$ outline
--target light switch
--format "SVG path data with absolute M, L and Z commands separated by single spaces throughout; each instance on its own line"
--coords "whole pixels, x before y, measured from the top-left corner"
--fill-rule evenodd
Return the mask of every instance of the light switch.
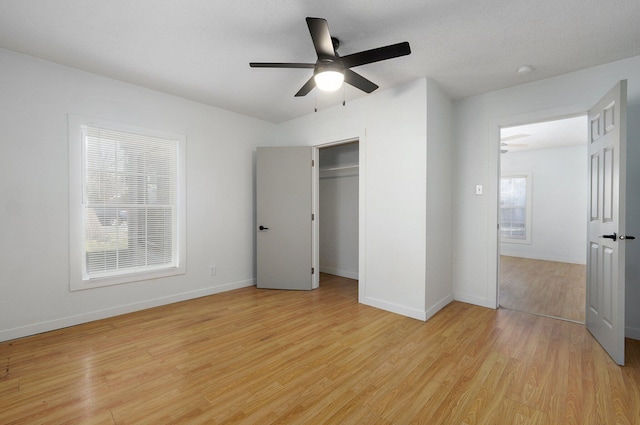
M 483 185 L 476 185 L 475 190 L 476 195 L 482 195 L 483 193 Z

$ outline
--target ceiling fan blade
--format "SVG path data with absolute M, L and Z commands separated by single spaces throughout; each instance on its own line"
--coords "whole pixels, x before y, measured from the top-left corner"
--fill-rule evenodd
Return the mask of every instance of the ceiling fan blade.
M 408 42 L 404 42 L 395 44 L 348 55 L 340 57 L 346 68 L 354 67 L 379 61 L 385 60 L 410 54 L 411 52 L 410 46 Z
M 379 87 L 377 85 L 353 71 L 349 69 L 345 69 L 344 74 L 345 79 L 343 80 L 347 83 L 367 93 L 371 93 Z
M 299 97 L 307 95 L 316 85 L 315 82 L 313 75 L 303 86 L 295 95 L 295 97 Z
M 317 18 L 307 17 L 306 20 L 318 58 L 332 58 L 336 56 L 328 26 L 327 21 L 321 18 Z
M 315 66 L 315 64 L 303 63 L 288 63 L 266 62 L 251 62 L 249 67 L 262 68 L 294 68 L 313 69 Z

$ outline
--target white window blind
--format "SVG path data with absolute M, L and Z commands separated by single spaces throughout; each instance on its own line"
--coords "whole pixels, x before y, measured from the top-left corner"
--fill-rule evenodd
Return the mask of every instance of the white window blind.
M 501 238 L 503 242 L 519 243 L 531 243 L 531 173 L 524 173 L 519 175 L 502 176 L 500 187 L 500 221 L 499 225 Z
M 83 125 L 81 129 L 84 171 L 82 176 L 83 196 L 82 203 L 84 232 L 83 280 L 177 267 L 177 218 L 178 212 L 177 195 L 178 141 L 109 129 Z

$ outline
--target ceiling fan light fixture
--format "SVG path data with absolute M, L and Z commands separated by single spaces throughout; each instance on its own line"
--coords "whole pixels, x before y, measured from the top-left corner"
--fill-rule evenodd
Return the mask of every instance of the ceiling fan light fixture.
M 330 92 L 338 90 L 342 85 L 344 81 L 344 68 L 335 63 L 330 63 L 326 64 L 318 65 L 314 73 L 314 78 L 316 86 L 321 90 Z
M 328 71 L 324 71 L 315 75 L 314 77 L 316 85 L 320 90 L 331 92 L 338 90 L 342 85 L 344 81 L 344 74 L 341 72 L 333 70 Z

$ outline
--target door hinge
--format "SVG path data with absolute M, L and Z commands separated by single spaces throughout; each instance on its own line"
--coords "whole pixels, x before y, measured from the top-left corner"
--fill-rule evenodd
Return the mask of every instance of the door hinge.
M 312 221 L 316 220 L 315 219 L 315 214 L 312 213 L 311 218 Z
M 313 168 L 315 166 L 315 162 L 316 161 L 312 160 L 312 164 L 311 164 Z
M 312 276 L 314 273 L 315 275 L 315 270 L 312 266 L 311 271 Z

